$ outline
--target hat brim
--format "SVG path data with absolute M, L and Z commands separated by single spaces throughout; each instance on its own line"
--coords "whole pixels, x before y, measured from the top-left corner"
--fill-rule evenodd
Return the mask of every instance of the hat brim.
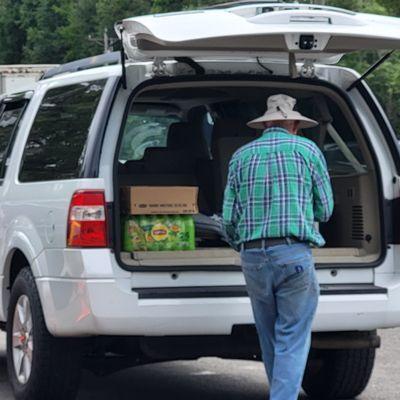
M 265 128 L 264 123 L 274 121 L 299 121 L 299 129 L 303 129 L 315 127 L 320 124 L 316 121 L 311 119 L 303 116 L 297 112 L 288 113 L 286 118 L 280 113 L 275 112 L 268 115 L 264 115 L 248 122 L 247 125 L 251 128 L 264 130 Z

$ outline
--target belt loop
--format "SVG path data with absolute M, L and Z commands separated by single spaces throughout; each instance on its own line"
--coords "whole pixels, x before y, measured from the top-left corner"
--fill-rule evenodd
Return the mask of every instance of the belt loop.
M 289 237 L 285 237 L 285 238 L 287 245 L 291 245 L 292 243 L 291 239 Z
M 244 243 L 246 242 L 242 242 L 240 245 L 240 251 L 244 252 L 243 251 L 245 250 L 245 246 Z
M 265 249 L 266 247 L 266 240 L 264 239 L 263 238 L 261 242 L 262 244 L 262 248 Z

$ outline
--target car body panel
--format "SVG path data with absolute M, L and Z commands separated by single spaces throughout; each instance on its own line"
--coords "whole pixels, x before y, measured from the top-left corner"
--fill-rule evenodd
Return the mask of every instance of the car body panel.
M 129 336 L 200 335 L 229 335 L 234 325 L 250 324 L 254 323 L 249 299 L 245 297 L 238 297 L 175 299 L 139 299 L 137 293 L 132 292 L 130 278 L 79 279 L 38 278 L 37 283 L 43 306 L 47 324 L 51 333 L 58 336 L 125 335 Z M 371 330 L 378 328 L 388 328 L 400 325 L 400 314 L 397 309 L 400 299 L 400 275 L 387 275 L 385 281 L 380 281 L 388 290 L 388 294 L 361 294 L 321 295 L 313 328 L 313 332 L 332 331 Z

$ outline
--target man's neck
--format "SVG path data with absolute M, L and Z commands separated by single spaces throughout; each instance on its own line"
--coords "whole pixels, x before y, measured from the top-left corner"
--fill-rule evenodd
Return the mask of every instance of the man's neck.
M 282 127 L 277 125 L 278 126 L 272 126 L 266 127 L 263 133 L 269 133 L 270 131 L 277 130 L 281 130 L 289 134 L 295 135 L 295 136 L 297 135 L 297 131 L 295 132 L 292 131 L 287 129 L 287 128 Z

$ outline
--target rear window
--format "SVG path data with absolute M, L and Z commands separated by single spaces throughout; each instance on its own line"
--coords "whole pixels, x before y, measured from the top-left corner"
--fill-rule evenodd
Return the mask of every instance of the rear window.
M 166 147 L 168 134 L 171 124 L 181 122 L 182 118 L 179 115 L 179 111 L 172 107 L 167 106 L 163 107 L 148 105 L 142 105 L 133 107 L 126 120 L 119 158 L 121 162 L 132 160 L 141 160 L 147 148 L 158 147 Z
M 9 157 L 14 140 L 15 132 L 26 103 L 25 101 L 18 101 L 18 102 L 6 104 L 3 108 L 2 112 L 0 106 L 0 179 L 4 178 L 6 170 L 7 164 L 7 157 Z
M 353 129 L 350 125 L 345 116 L 336 103 L 327 97 L 322 97 L 318 95 L 303 97 L 299 97 L 294 92 L 293 96 L 298 98 L 296 109 L 305 115 L 315 119 L 319 122 L 319 126 L 315 128 L 301 130 L 299 134 L 313 140 L 319 147 L 323 153 L 326 159 L 329 172 L 332 176 L 349 176 L 367 173 L 367 166 L 362 153 L 359 141 L 355 136 Z M 246 102 L 240 101 L 220 103 L 214 108 L 221 117 L 239 119 L 243 121 L 248 121 L 260 115 L 265 112 L 265 102 L 253 101 L 246 100 Z M 330 122 L 324 122 L 319 109 L 322 102 L 326 102 Z
M 44 181 L 72 179 L 79 177 L 82 169 L 85 154 L 86 144 L 92 121 L 105 86 L 106 80 L 96 80 L 49 90 L 43 100 L 32 127 L 25 147 L 20 175 L 20 182 Z
M 332 100 L 328 99 L 327 104 L 332 118 L 332 122 L 325 124 L 320 120 L 320 130 L 315 140 L 320 146 L 326 159 L 329 171 L 332 176 L 349 176 L 353 175 L 364 174 L 368 172 L 368 168 L 361 150 L 360 144 L 355 136 L 354 131 L 340 109 Z

